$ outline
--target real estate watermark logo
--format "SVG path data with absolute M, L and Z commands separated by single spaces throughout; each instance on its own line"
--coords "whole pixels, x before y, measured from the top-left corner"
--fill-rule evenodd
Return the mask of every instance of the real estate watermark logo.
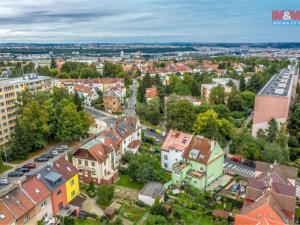
M 273 10 L 272 13 L 272 23 L 273 25 L 286 26 L 300 26 L 300 10 Z

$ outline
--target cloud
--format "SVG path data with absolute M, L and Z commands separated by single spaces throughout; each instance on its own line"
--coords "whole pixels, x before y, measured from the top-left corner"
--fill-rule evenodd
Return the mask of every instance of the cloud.
M 275 27 L 271 26 L 271 10 L 281 8 L 296 9 L 298 0 L 281 1 L 277 0 L 229 0 L 225 1 L 213 0 L 87 0 L 0 0 L 0 40 L 5 42 L 24 41 L 51 42 L 68 42 L 72 41 L 83 42 L 114 41 L 119 40 L 128 42 L 143 41 L 196 41 L 237 42 L 241 40 L 254 42 L 265 41 L 296 41 L 300 34 L 300 28 Z

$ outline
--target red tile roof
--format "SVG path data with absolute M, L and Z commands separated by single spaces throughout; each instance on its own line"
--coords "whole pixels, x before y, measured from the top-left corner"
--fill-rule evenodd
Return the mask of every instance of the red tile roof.
M 93 147 L 88 150 L 91 154 L 98 162 L 102 162 L 109 158 L 109 154 L 112 150 L 112 148 L 104 144 L 100 144 L 102 143 L 98 144 L 97 144 L 93 146 Z
M 3 201 L 0 201 L 0 215 L 3 215 L 4 218 L 2 219 L 0 219 L 0 225 L 5 225 L 12 224 L 15 220 L 15 218 L 11 211 L 1 202 Z
M 91 87 L 86 86 L 82 85 L 78 85 L 74 87 L 74 91 L 79 91 L 77 92 L 85 93 L 89 95 L 92 95 L 93 93 L 93 88 Z
M 75 166 L 74 167 L 72 163 L 68 161 L 63 157 L 61 157 L 61 158 L 54 162 L 53 165 L 54 169 L 60 174 L 62 175 L 65 180 L 69 180 L 70 179 L 74 176 L 79 173 L 78 169 Z
M 151 86 L 153 87 L 149 88 L 146 89 L 145 98 L 152 98 L 157 96 L 158 94 L 158 92 L 156 86 Z
M 129 143 L 128 147 L 131 148 L 137 148 L 141 143 L 141 141 L 139 140 L 135 140 L 133 141 L 130 143 Z
M 37 176 L 33 176 L 24 182 L 22 184 L 22 188 L 34 202 L 36 204 L 38 204 L 42 202 L 48 197 L 52 194 L 51 193 L 47 187 Z
M 244 205 L 239 215 L 236 215 L 235 224 L 235 225 L 254 224 L 290 224 L 289 222 L 289 218 L 287 218 L 281 207 L 278 203 L 274 197 L 272 193 L 268 192 L 254 202 L 253 203 L 246 206 Z
M 210 140 L 204 137 L 193 137 L 187 149 L 184 153 L 183 157 L 187 159 L 195 160 L 203 164 L 207 164 L 208 161 L 211 154 L 211 144 Z M 199 152 L 197 156 L 195 157 L 190 157 L 190 152 L 193 150 L 199 150 Z
M 186 133 L 173 130 L 169 130 L 169 131 L 166 138 L 165 139 L 162 146 L 162 150 L 167 151 L 169 151 L 170 148 L 182 151 L 185 151 L 188 147 L 193 137 L 193 135 L 192 134 L 188 134 Z
M 8 193 L 4 195 L 0 198 L 0 200 L 9 210 L 10 208 L 11 213 L 18 219 L 25 215 L 27 213 L 34 208 L 35 205 L 34 204 L 30 199 L 19 187 L 14 187 L 16 188 L 12 190 Z

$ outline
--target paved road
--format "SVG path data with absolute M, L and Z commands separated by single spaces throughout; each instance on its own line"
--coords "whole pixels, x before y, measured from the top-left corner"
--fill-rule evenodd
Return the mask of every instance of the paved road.
M 133 84 L 130 86 L 131 90 L 131 95 L 129 99 L 128 100 L 127 108 L 125 110 L 125 115 L 128 116 L 135 116 L 136 114 L 135 110 L 136 100 L 138 84 L 136 79 L 133 79 Z
M 87 112 L 91 113 L 92 116 L 96 119 L 100 119 L 100 120 L 105 122 L 108 126 L 113 126 L 115 123 L 117 116 L 113 115 L 107 113 L 96 109 L 92 107 L 85 106 L 84 108 Z
M 98 119 L 103 121 L 106 122 L 107 125 L 110 126 L 114 125 L 115 122 L 118 115 L 114 115 L 98 110 L 94 108 L 85 106 L 85 110 L 88 112 L 90 112 L 95 119 Z M 143 131 L 145 136 L 147 136 L 152 137 L 156 139 L 161 143 L 163 142 L 164 138 L 165 137 L 160 134 L 157 134 L 148 130 L 150 129 L 142 124 L 142 131 Z
M 296 197 L 300 198 L 300 180 L 297 180 L 296 183 Z
M 19 168 L 28 163 L 35 163 L 37 167 L 37 168 L 31 171 L 32 173 L 42 167 L 48 164 L 49 162 L 54 161 L 66 153 L 62 153 L 52 159 L 47 162 L 34 162 L 34 159 L 46 153 L 49 153 L 55 148 L 65 143 L 61 143 L 56 145 L 50 146 L 43 152 L 19 164 L 14 165 L 14 167 L 9 170 L 4 172 L 0 174 L 0 179 L 5 178 L 7 178 L 8 173 L 12 172 L 13 171 L 18 168 Z M 12 185 L 12 183 L 16 182 L 25 178 L 25 175 L 21 177 L 10 177 L 8 178 L 11 184 L 9 185 L 4 186 L 0 186 L 0 192 L 3 191 L 4 191 Z
M 225 158 L 224 161 L 224 170 L 234 174 L 237 174 L 243 177 L 248 178 L 254 178 L 255 174 L 255 170 L 252 168 L 243 164 L 235 162 L 227 158 Z

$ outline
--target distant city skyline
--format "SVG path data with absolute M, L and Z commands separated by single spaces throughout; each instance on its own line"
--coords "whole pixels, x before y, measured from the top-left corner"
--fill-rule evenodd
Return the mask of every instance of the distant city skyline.
M 60 43 L 98 43 L 105 42 L 109 43 L 166 42 L 207 42 L 212 43 L 217 42 L 228 43 L 285 42 L 295 42 L 300 41 L 300 26 L 293 27 L 273 26 L 271 21 L 272 10 L 300 10 L 300 0 L 229 0 L 225 1 L 215 0 L 115 0 L 108 1 L 104 0 L 40 0 L 0 0 L 0 43 L 11 42 Z

